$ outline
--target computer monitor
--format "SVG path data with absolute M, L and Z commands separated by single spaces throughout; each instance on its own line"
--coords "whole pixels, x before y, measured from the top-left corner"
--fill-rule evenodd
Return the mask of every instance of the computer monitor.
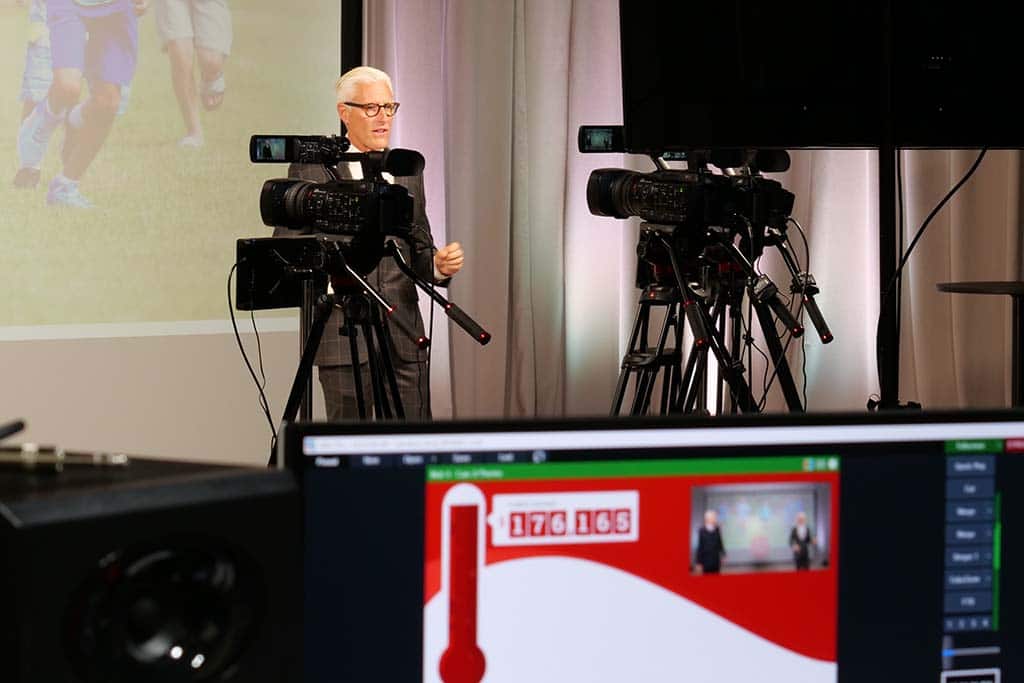
M 919 148 L 1023 147 L 1024 140 L 1016 94 L 1007 77 L 1024 67 L 1018 34 L 1024 18 L 1024 6 L 992 0 L 965 3 L 952 0 L 861 0 L 854 2 L 791 0 L 784 2 L 681 2 L 677 0 L 619 1 L 624 142 L 628 152 L 642 153 L 726 147 L 763 148 L 873 148 L 885 144 Z
M 1024 471 L 1024 412 L 724 417 L 702 419 L 410 424 L 299 424 L 286 427 L 282 448 L 301 479 L 305 500 L 305 665 L 307 681 L 549 681 L 858 682 L 872 680 L 979 682 L 1024 680 L 1024 593 L 1014 577 L 1024 573 Z

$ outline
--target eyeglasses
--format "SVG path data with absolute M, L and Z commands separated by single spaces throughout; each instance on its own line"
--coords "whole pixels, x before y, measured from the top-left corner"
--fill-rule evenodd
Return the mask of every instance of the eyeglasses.
M 388 117 L 394 116 L 400 105 L 398 102 L 379 103 L 370 103 L 362 104 L 351 102 L 344 102 L 345 105 L 355 107 L 362 109 L 367 117 L 375 117 L 382 108 Z

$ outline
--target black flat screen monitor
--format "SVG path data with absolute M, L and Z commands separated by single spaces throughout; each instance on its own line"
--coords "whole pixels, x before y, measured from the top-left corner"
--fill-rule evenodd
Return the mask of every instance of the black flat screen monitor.
M 901 0 L 893 2 L 894 55 L 893 122 L 895 139 L 900 147 L 932 147 L 955 148 L 989 147 L 1024 148 L 1024 127 L 1020 110 L 1017 77 L 1024 68 L 1024 54 L 1020 46 L 1020 30 L 1024 22 L 1024 7 L 1018 3 L 983 0 L 967 3 L 944 0 Z
M 809 0 L 782 3 L 754 2 L 683 2 L 662 0 L 650 2 L 620 2 L 620 16 L 623 106 L 626 150 L 638 152 L 726 147 L 875 147 L 881 139 L 885 100 L 881 23 L 883 12 L 879 0 L 840 3 Z
M 766 148 L 873 148 L 887 141 L 899 147 L 1024 147 L 1016 77 L 1024 68 L 1019 33 L 1024 21 L 1024 5 L 986 0 L 969 3 L 930 0 L 839 2 L 805 0 L 777 3 L 737 1 L 693 2 L 653 0 L 620 2 L 623 115 L 626 150 L 639 153 L 727 147 Z
M 1024 681 L 1024 437 L 1024 412 L 908 415 L 722 418 L 696 421 L 595 421 L 381 425 L 298 424 L 287 427 L 283 442 L 288 461 L 301 477 L 305 501 L 305 681 L 521 682 L 526 681 L 649 682 L 691 680 L 707 683 L 859 683 L 866 681 Z

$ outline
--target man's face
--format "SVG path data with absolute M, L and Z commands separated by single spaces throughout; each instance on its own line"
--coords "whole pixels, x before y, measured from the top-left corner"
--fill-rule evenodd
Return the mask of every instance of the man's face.
M 374 117 L 368 117 L 361 108 L 338 104 L 339 115 L 347 130 L 350 143 L 360 151 L 377 151 L 385 149 L 388 145 L 392 120 L 382 108 Z M 357 84 L 353 97 L 350 101 L 360 104 L 376 103 L 381 104 L 393 101 L 393 93 L 386 83 L 379 82 Z

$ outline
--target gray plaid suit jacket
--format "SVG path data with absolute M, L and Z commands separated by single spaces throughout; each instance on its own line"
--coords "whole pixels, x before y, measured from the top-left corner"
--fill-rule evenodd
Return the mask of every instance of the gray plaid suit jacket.
M 407 362 L 426 361 L 428 352 L 417 347 L 414 339 L 424 335 L 424 325 L 419 311 L 417 287 L 399 269 L 390 256 L 385 256 L 366 278 L 375 289 L 396 309 L 387 322 L 393 346 L 392 355 L 396 361 Z M 433 264 L 433 242 L 425 209 L 422 175 L 395 178 L 395 183 L 406 187 L 413 198 L 413 228 L 410 240 L 397 240 L 405 259 L 424 280 L 446 287 L 450 279 L 435 280 Z M 337 333 L 343 323 L 343 313 L 336 307 L 325 328 L 315 361 L 317 366 L 352 365 L 352 360 L 349 339 Z M 291 164 L 287 176 L 316 182 L 325 182 L 332 179 L 325 166 L 312 164 Z M 360 330 L 358 337 L 359 360 L 364 363 L 367 359 L 365 341 Z M 275 227 L 274 236 L 296 236 L 306 234 L 301 231 Z M 337 166 L 338 176 L 343 179 L 350 177 L 347 162 Z

